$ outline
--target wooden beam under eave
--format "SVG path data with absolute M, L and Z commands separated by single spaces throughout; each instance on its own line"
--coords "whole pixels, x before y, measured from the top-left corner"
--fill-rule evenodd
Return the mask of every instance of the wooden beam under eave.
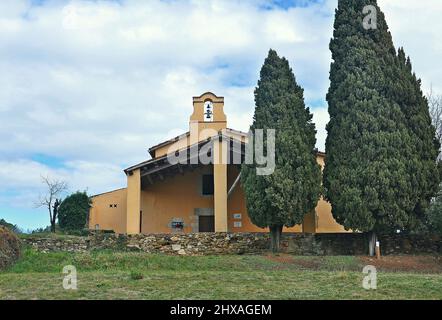
M 239 184 L 241 177 L 241 171 L 236 178 L 234 182 L 228 192 L 227 197 L 229 198 L 231 194 L 232 194 L 235 189 L 235 187 Z

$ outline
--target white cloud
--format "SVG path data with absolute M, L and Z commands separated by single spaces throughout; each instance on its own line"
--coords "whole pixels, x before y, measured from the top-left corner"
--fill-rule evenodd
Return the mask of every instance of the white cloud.
M 98 163 L 82 161 L 68 161 L 65 167 L 61 168 L 53 168 L 31 160 L 25 159 L 19 159 L 15 161 L 0 161 L 0 181 L 5 181 L 8 183 L 0 185 L 0 204 L 7 205 L 12 205 L 24 208 L 33 208 L 40 195 L 45 194 L 46 191 L 45 186 L 42 182 L 42 177 L 48 177 L 52 179 L 59 179 L 68 182 L 68 191 L 71 192 L 87 190 L 89 194 L 96 194 L 105 190 L 109 190 L 124 183 L 124 178 L 120 173 L 120 167 L 109 163 Z M 7 196 L 3 195 L 4 192 Z
M 313 116 L 313 121 L 316 125 L 317 135 L 316 134 L 317 141 L 316 145 L 320 151 L 325 151 L 325 141 L 327 136 L 326 127 L 326 126 L 329 121 L 329 116 L 328 112 L 326 108 L 316 108 L 312 110 Z
M 425 93 L 429 92 L 431 85 L 436 92 L 442 93 L 442 63 L 440 63 L 440 58 L 442 54 L 442 1 L 438 0 L 412 1 L 414 0 L 380 0 L 379 4 L 384 12 L 396 47 L 403 46 L 407 55 L 411 57 L 412 64 L 417 76 L 421 78 L 423 82 L 423 88 Z

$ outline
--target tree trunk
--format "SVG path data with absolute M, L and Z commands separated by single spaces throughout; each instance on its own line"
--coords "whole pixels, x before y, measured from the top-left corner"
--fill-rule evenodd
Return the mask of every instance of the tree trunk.
M 51 225 L 51 232 L 54 233 L 56 232 L 56 222 L 58 214 L 58 209 L 61 203 L 62 202 L 58 199 L 57 198 L 53 206 L 52 216 Z
M 271 244 L 271 248 L 273 253 L 275 253 L 279 252 L 280 248 L 280 240 L 282 232 L 283 226 L 281 225 L 272 225 L 274 226 L 270 226 Z
M 369 256 L 375 256 L 375 250 L 377 238 L 376 233 L 373 231 L 372 231 L 368 233 L 368 238 L 369 252 Z
M 54 233 L 56 232 L 56 219 L 55 215 L 54 215 L 50 222 L 51 222 L 51 232 Z

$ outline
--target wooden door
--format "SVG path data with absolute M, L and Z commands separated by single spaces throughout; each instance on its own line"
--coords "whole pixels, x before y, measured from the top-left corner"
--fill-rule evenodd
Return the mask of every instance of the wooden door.
M 199 216 L 199 232 L 213 232 L 215 231 L 214 224 L 214 216 Z

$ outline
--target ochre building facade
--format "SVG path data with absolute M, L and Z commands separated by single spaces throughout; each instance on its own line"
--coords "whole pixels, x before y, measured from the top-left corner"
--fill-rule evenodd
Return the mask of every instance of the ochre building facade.
M 193 113 L 190 117 L 189 132 L 159 144 L 149 149 L 151 159 L 123 170 L 127 177 L 127 187 L 98 195 L 92 197 L 92 204 L 89 217 L 89 228 L 97 230 L 112 230 L 117 233 L 130 234 L 217 232 L 267 232 L 268 230 L 254 226 L 247 213 L 246 200 L 240 181 L 240 164 L 231 159 L 244 159 L 244 150 L 248 141 L 247 134 L 227 127 L 227 119 L 224 113 L 224 99 L 209 92 L 193 99 Z M 328 233 L 336 233 L 347 232 L 332 217 L 330 204 L 321 198 L 315 211 L 306 215 L 302 224 L 289 228 L 285 228 L 283 232 Z M 320 165 L 324 165 L 325 154 L 317 151 L 317 160 Z M 198 157 L 205 153 L 212 161 L 203 161 Z M 230 148 L 234 144 L 240 148 Z

